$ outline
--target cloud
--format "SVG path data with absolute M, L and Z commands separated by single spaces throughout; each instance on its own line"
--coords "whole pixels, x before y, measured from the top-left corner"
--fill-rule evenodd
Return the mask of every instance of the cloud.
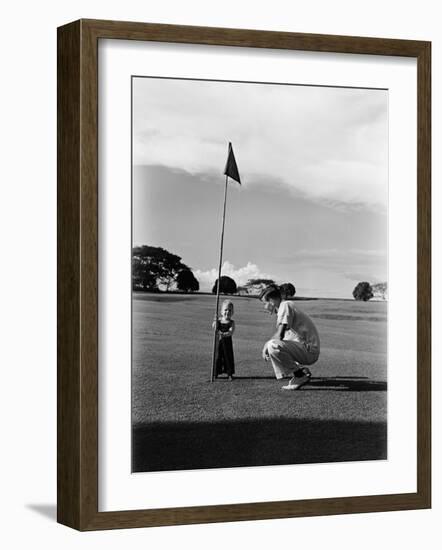
M 303 257 L 324 259 L 325 258 L 346 258 L 351 257 L 374 258 L 384 258 L 387 254 L 385 250 L 377 249 L 372 249 L 350 248 L 344 250 L 336 248 L 328 248 L 324 249 L 301 249 L 296 253 Z
M 207 174 L 220 178 L 226 160 L 227 142 L 232 141 L 244 185 L 250 185 L 271 179 L 280 181 L 290 191 L 333 206 L 348 205 L 375 208 L 385 208 L 387 203 L 388 153 L 388 92 L 384 90 L 365 90 L 338 88 L 190 81 L 142 78 L 134 80 L 134 163 L 142 165 L 158 165 L 184 170 L 192 174 Z
M 387 263 L 387 254 L 386 250 L 362 249 L 351 248 L 343 250 L 332 248 L 326 249 L 306 249 L 297 251 L 280 259 L 281 264 L 291 264 L 300 266 L 321 267 L 335 270 L 342 273 L 349 272 L 349 267 L 353 273 L 356 268 L 360 271 L 369 267 L 379 269 L 386 269 Z
M 381 282 L 382 282 L 382 278 L 376 276 L 368 273 L 356 272 L 354 273 L 345 273 L 344 276 L 345 278 L 354 282 L 360 282 L 365 281 L 370 283 L 371 284 L 375 284 Z
M 240 286 L 244 285 L 249 279 L 256 278 L 272 278 L 272 276 L 261 271 L 257 265 L 248 261 L 245 266 L 237 268 L 231 263 L 229 261 L 225 261 L 222 266 L 222 276 L 228 276 L 235 280 L 236 284 Z M 194 270 L 194 274 L 200 284 L 200 291 L 211 291 L 212 288 L 218 276 L 218 268 L 213 268 L 208 270 Z
M 319 272 L 326 273 L 331 285 L 333 277 L 337 277 L 341 280 L 349 280 L 354 282 L 365 281 L 373 283 L 381 282 L 386 280 L 388 275 L 388 269 L 387 252 L 382 249 L 367 249 L 351 248 L 344 250 L 335 248 L 309 250 L 308 249 L 300 250 L 289 256 L 284 257 L 280 262 L 284 265 L 291 265 L 296 266 L 298 273 L 308 273 L 311 278 L 313 272 Z M 305 280 L 301 283 L 307 286 L 307 281 Z

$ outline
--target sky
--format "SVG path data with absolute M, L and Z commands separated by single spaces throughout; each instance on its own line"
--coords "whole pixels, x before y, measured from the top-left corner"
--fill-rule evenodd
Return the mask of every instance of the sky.
M 354 286 L 363 279 L 373 283 L 387 280 L 388 124 L 388 91 L 375 90 L 268 84 L 145 78 L 133 78 L 133 245 L 161 246 L 178 255 L 191 267 L 203 290 L 210 290 L 217 276 L 219 246 L 228 142 L 232 141 L 242 184 L 229 180 L 222 274 L 233 277 L 239 286 L 251 278 L 263 277 L 294 284 L 299 296 L 350 297 Z

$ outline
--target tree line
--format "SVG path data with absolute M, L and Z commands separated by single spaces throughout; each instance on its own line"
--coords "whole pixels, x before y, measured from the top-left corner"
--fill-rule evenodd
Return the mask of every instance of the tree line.
M 144 245 L 132 248 L 132 289 L 153 292 L 177 290 L 184 292 L 196 292 L 200 290 L 200 285 L 191 268 L 183 262 L 181 257 L 161 247 Z M 276 283 L 271 279 L 260 278 L 250 279 L 244 286 L 238 286 L 234 279 L 228 276 L 220 276 L 220 294 L 241 294 L 256 295 L 263 287 Z M 296 289 L 292 283 L 283 283 L 279 288 L 289 297 L 295 295 Z M 218 279 L 216 279 L 212 288 L 212 293 L 217 293 Z
M 133 248 L 132 259 L 132 282 L 133 290 L 140 290 L 153 292 L 177 290 L 184 292 L 196 292 L 200 290 L 200 285 L 191 268 L 183 262 L 181 257 L 161 247 L 144 245 Z M 259 278 L 249 279 L 245 285 L 238 286 L 234 279 L 228 276 L 220 276 L 220 293 L 225 294 L 256 295 L 268 285 L 275 284 L 274 280 L 266 278 Z M 386 300 L 387 292 L 387 282 L 372 284 L 363 280 L 357 284 L 352 293 L 355 300 L 367 301 L 376 296 Z M 296 293 L 295 286 L 291 283 L 282 283 L 279 287 L 286 297 L 293 297 Z M 217 293 L 218 279 L 216 279 L 212 288 L 212 293 Z
M 259 278 L 249 279 L 245 285 L 241 286 L 237 286 L 236 282 L 230 276 L 221 276 L 220 281 L 220 293 L 227 294 L 253 295 L 257 295 L 261 290 L 270 285 L 277 285 L 273 279 Z M 278 286 L 283 293 L 288 297 L 294 297 L 296 290 L 292 283 L 284 283 Z M 218 278 L 212 288 L 212 293 L 217 293 Z

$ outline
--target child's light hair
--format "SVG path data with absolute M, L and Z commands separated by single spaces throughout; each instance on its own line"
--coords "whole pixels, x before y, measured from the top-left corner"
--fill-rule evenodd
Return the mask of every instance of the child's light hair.
M 224 309 L 225 306 L 228 306 L 232 313 L 233 316 L 234 312 L 234 306 L 232 301 L 230 300 L 224 300 L 222 303 L 222 308 L 220 309 Z

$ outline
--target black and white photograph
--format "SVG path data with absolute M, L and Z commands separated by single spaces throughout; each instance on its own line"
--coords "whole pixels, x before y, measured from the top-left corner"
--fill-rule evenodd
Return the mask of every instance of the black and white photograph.
M 442 331 L 441 226 L 442 126 L 442 36 L 437 2 L 393 3 L 375 0 L 360 10 L 349 0 L 257 3 L 250 0 L 139 2 L 25 2 L 4 4 L 4 74 L 2 124 L 4 135 L 2 223 L 3 276 L 1 365 L 6 376 L 2 394 L 3 548 L 32 548 L 42 541 L 46 550 L 78 550 L 135 548 L 226 550 L 244 542 L 254 550 L 285 544 L 332 550 L 437 549 L 442 517 L 440 482 L 442 401 L 434 389 L 441 386 Z
M 248 82 L 193 80 L 139 76 L 132 79 L 132 224 L 132 471 L 139 472 L 377 460 L 387 460 L 388 154 L 388 90 Z

